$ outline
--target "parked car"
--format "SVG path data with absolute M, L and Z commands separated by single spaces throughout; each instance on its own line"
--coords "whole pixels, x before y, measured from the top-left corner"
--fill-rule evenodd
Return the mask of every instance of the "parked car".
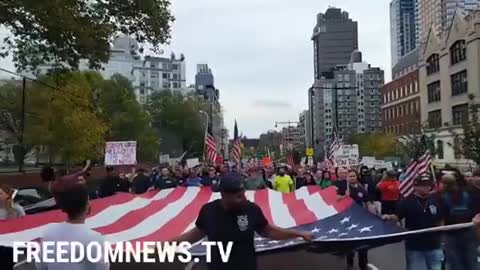
M 25 187 L 19 189 L 14 199 L 15 203 L 16 203 L 22 206 L 27 214 L 33 214 L 47 211 L 57 209 L 57 206 L 55 200 L 52 195 L 47 189 L 39 187 Z

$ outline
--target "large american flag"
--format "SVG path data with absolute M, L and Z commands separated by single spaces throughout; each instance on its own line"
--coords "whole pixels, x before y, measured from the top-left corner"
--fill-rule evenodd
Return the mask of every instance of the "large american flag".
M 238 128 L 236 120 L 235 122 L 234 131 L 234 135 L 233 144 L 230 155 L 231 157 L 230 159 L 236 163 L 238 163 L 240 162 L 241 154 L 241 144 L 240 139 L 238 135 Z
M 205 161 L 209 162 L 210 163 L 215 163 L 217 159 L 217 155 L 215 139 L 213 135 L 212 134 L 210 129 L 209 128 L 205 136 L 205 154 L 204 152 Z
M 200 209 L 205 204 L 220 198 L 220 193 L 213 193 L 209 187 L 177 187 L 177 188 L 158 191 L 153 191 L 140 195 L 125 193 L 120 193 L 108 198 L 92 200 L 91 205 L 91 212 L 86 221 L 88 227 L 102 234 L 110 242 L 165 241 L 188 231 L 193 228 Z M 316 241 L 346 241 L 367 239 L 372 236 L 383 237 L 403 231 L 400 227 L 383 221 L 365 210 L 356 206 L 351 199 L 337 201 L 335 188 L 331 187 L 324 190 L 316 186 L 310 186 L 285 194 L 269 189 L 246 191 L 247 199 L 259 205 L 269 222 L 283 228 L 291 228 L 295 227 L 304 230 L 309 230 L 314 233 Z M 0 221 L 0 245 L 7 246 L 12 246 L 13 241 L 26 241 L 39 240 L 44 230 L 52 223 L 64 222 L 66 218 L 65 214 L 58 210 L 51 211 L 27 216 L 12 220 Z M 289 246 L 302 244 L 301 240 L 287 241 L 273 241 L 258 237 L 254 240 L 258 251 L 284 248 Z M 199 257 L 203 254 L 203 248 L 197 244 L 193 249 Z
M 426 153 L 418 159 L 412 162 L 406 170 L 404 177 L 400 184 L 400 192 L 402 196 L 407 197 L 413 192 L 414 188 L 414 182 L 417 177 L 429 171 L 432 162 L 432 158 L 429 151 L 426 151 Z

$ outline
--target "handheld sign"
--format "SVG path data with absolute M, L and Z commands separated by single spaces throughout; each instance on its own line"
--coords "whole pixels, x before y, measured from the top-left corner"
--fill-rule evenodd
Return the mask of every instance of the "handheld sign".
M 105 152 L 105 165 L 109 166 L 124 165 L 137 165 L 136 154 L 137 145 L 136 141 L 117 141 L 115 142 L 107 142 Z

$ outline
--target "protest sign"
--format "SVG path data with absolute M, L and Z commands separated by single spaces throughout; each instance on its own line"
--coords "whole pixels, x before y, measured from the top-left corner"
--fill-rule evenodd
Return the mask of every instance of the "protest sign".
M 199 159 L 197 158 L 190 158 L 192 159 L 187 159 L 186 162 L 188 168 L 193 168 L 198 165 L 200 164 Z
M 119 141 L 115 142 L 107 142 L 105 150 L 105 165 L 109 166 L 124 165 L 133 165 L 137 164 L 136 157 L 136 150 L 137 146 L 136 141 Z
M 170 158 L 169 154 L 164 154 L 166 155 L 160 155 L 159 159 L 159 163 L 161 164 L 166 163 L 170 163 Z
M 334 157 L 335 166 L 338 167 L 347 167 L 356 166 L 358 165 L 359 155 L 359 150 L 358 145 L 341 145 L 335 150 L 333 155 Z

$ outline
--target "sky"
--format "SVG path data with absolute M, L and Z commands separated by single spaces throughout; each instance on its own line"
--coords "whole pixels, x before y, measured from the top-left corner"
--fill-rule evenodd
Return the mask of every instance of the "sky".
M 324 13 L 329 6 L 336 7 L 349 12 L 350 18 L 358 22 L 359 49 L 363 54 L 363 60 L 385 70 L 385 80 L 390 81 L 391 74 L 390 53 L 389 0 L 332 0 L 328 1 L 312 0 L 174 0 L 172 4 L 172 12 L 175 18 L 172 28 L 172 38 L 170 44 L 165 46 L 165 55 L 169 56 L 172 51 L 178 55 L 184 53 L 187 64 L 187 85 L 194 83 L 197 64 L 207 63 L 215 75 L 215 86 L 220 90 L 220 101 L 224 109 L 225 125 L 232 137 L 235 118 L 238 123 L 240 133 L 250 138 L 258 137 L 262 133 L 275 129 L 275 122 L 298 121 L 299 114 L 308 108 L 307 90 L 314 83 L 312 31 L 316 23 L 316 15 L 320 12 Z M 0 63 L 1 67 L 13 70 L 11 59 L 2 59 Z
M 307 90 L 314 83 L 313 58 L 313 44 L 311 37 L 318 12 L 325 12 L 329 6 L 340 8 L 349 12 L 351 18 L 358 21 L 359 49 L 363 54 L 363 60 L 386 71 L 385 78 L 388 82 L 391 76 L 390 51 L 389 0 L 333 0 L 329 1 L 311 0 L 192 0 L 188 1 L 173 1 L 172 12 L 176 19 L 173 25 L 172 40 L 167 50 L 185 54 L 187 63 L 187 82 L 194 83 L 197 63 L 207 63 L 214 73 L 216 87 L 220 92 L 220 101 L 225 111 L 224 115 L 226 128 L 232 133 L 235 119 L 238 123 L 240 133 L 249 137 L 258 137 L 261 133 L 275 129 L 275 122 L 298 121 L 299 113 L 308 108 Z

